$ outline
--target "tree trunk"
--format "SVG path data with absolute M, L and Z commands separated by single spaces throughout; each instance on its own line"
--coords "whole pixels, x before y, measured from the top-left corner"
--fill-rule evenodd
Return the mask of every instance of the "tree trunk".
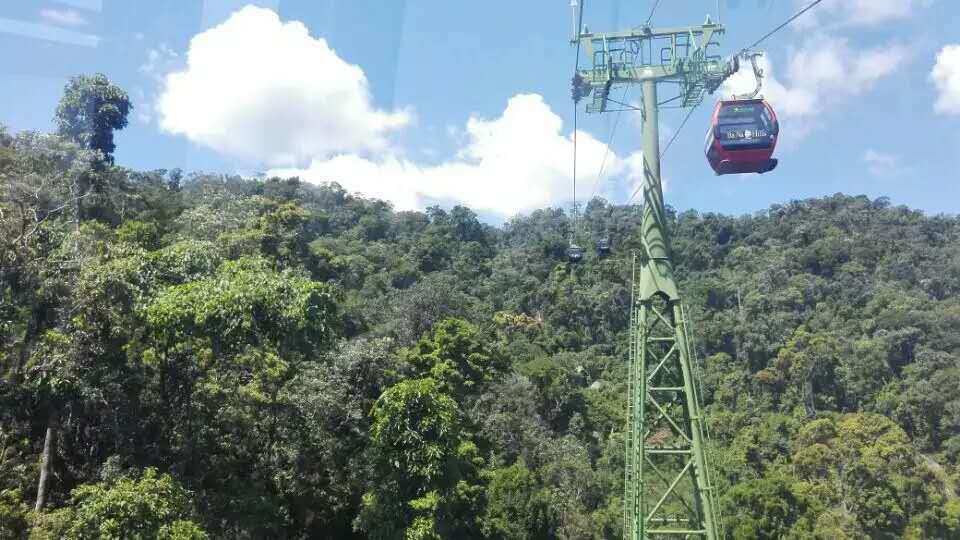
M 56 419 L 54 413 L 51 413 L 48 420 L 43 450 L 39 482 L 38 483 L 35 511 L 39 513 L 45 504 L 50 477 L 50 470 L 52 463 L 52 454 L 54 449 L 56 430 Z
M 817 414 L 815 407 L 815 399 L 813 383 L 813 375 L 812 373 L 803 381 L 803 394 L 805 410 L 808 418 L 816 418 Z

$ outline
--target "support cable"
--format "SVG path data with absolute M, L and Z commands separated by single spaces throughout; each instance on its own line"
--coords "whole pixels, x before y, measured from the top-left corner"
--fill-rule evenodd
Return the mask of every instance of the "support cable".
M 573 171 L 572 175 L 573 185 L 573 212 L 574 224 L 573 237 L 570 239 L 572 244 L 573 239 L 578 231 L 578 216 L 576 190 L 577 168 L 577 120 L 578 112 L 577 103 L 574 103 L 573 139 Z
M 609 153 L 611 148 L 612 142 L 616 132 L 623 109 L 619 109 L 613 123 L 606 143 L 606 147 L 593 188 L 587 202 L 591 201 L 597 192 Z M 620 101 L 625 101 L 626 95 L 630 87 L 629 85 L 626 85 Z
M 574 100 L 573 135 L 573 169 L 572 173 L 573 187 L 573 206 L 574 228 L 571 242 L 572 244 L 579 227 L 579 220 L 577 206 L 576 188 L 577 170 L 577 142 L 578 104 Z M 575 58 L 574 73 L 577 73 L 579 66 L 579 58 L 581 42 L 580 37 L 582 29 L 583 8 L 586 0 L 580 0 L 577 22 L 576 35 L 577 40 Z
M 802 15 L 823 1 L 824 0 L 815 0 L 799 11 L 784 22 L 766 34 L 751 45 L 741 50 L 741 52 L 745 52 L 750 49 L 757 47 L 761 43 L 779 31 L 787 26 Z
M 660 153 L 661 160 L 673 143 L 675 141 L 687 122 L 699 105 L 699 103 L 693 107 L 691 107 L 681 124 L 665 147 Z M 626 205 L 630 203 L 642 189 L 645 183 L 641 183 L 632 194 L 628 200 L 624 204 Z
M 647 20 L 646 18 L 645 26 L 649 26 L 650 23 L 659 5 L 660 1 L 661 0 L 656 0 L 649 14 Z
M 698 107 L 700 104 L 699 102 L 696 106 L 691 107 L 681 124 L 676 131 L 670 140 L 664 148 L 660 153 L 661 160 L 663 157 L 670 148 L 689 119 L 693 113 Z

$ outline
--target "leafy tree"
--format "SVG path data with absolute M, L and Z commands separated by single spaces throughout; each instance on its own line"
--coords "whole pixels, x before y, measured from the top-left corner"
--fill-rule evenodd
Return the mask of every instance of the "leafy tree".
M 805 510 L 804 499 L 791 492 L 791 485 L 787 478 L 780 476 L 768 476 L 761 478 L 740 482 L 729 490 L 723 497 L 723 511 L 731 525 L 727 531 L 727 538 L 748 540 L 771 540 L 790 537 L 792 529 Z
M 336 313 L 333 294 L 327 285 L 312 282 L 289 271 L 275 272 L 264 259 L 248 258 L 223 263 L 214 276 L 163 289 L 142 312 L 152 335 L 150 347 L 144 349 L 141 360 L 156 370 L 160 395 L 159 419 L 166 436 L 161 442 L 187 476 L 202 487 L 203 503 L 215 509 L 218 515 L 231 517 L 229 527 L 251 528 L 261 535 L 275 535 L 290 523 L 285 504 L 278 494 L 275 477 L 292 473 L 279 468 L 284 464 L 294 466 L 282 458 L 290 443 L 283 436 L 299 437 L 298 433 L 280 429 L 291 412 L 290 393 L 283 391 L 303 366 L 306 356 L 329 346 Z
M 57 125 L 58 134 L 76 142 L 86 148 L 100 151 L 108 162 L 112 164 L 115 147 L 113 140 L 113 131 L 123 129 L 127 124 L 127 117 L 133 107 L 126 92 L 110 82 L 105 75 L 98 73 L 91 76 L 80 76 L 72 77 L 64 88 L 64 93 L 58 105 L 55 117 Z
M 465 321 L 454 319 L 448 319 L 438 323 L 428 335 L 424 337 L 406 353 L 405 358 L 420 375 L 434 379 L 442 385 L 444 389 L 459 401 L 463 401 L 469 394 L 477 394 L 505 367 L 502 360 L 486 346 L 477 328 Z
M 168 474 L 160 474 L 154 469 L 147 468 L 140 478 L 122 477 L 113 482 L 78 486 L 72 493 L 71 506 L 59 511 L 59 515 L 40 521 L 38 528 L 31 533 L 31 538 L 62 538 L 70 540 L 101 539 L 123 539 L 204 540 L 209 537 L 194 520 L 190 494 L 185 490 Z
M 364 494 L 362 510 L 357 519 L 357 528 L 373 539 L 476 537 L 475 507 L 478 503 L 479 487 L 475 484 L 476 468 L 481 464 L 476 445 L 465 436 L 460 425 L 460 412 L 456 402 L 443 392 L 443 387 L 432 378 L 405 380 L 386 390 L 376 402 L 371 413 L 373 419 L 370 434 L 379 452 L 379 479 L 375 488 Z
M 544 491 L 533 472 L 528 469 L 522 460 L 508 467 L 491 471 L 487 475 L 489 479 L 487 490 L 487 508 L 481 526 L 486 537 L 510 540 L 543 539 L 550 538 L 551 510 L 549 503 L 549 495 Z
M 808 416 L 816 416 L 818 407 L 835 409 L 841 398 L 839 389 L 835 384 L 835 374 L 842 354 L 840 340 L 834 335 L 826 332 L 812 333 L 802 326 L 795 333 L 778 355 L 777 368 L 791 384 L 791 390 L 787 395 L 788 399 L 793 396 L 794 403 L 801 402 Z
M 581 218 L 584 244 L 609 235 L 615 254 L 569 265 L 563 252 L 574 221 L 561 209 L 539 209 L 494 228 L 463 207 L 396 212 L 385 202 L 354 195 L 335 183 L 315 185 L 292 179 L 127 170 L 110 164 L 106 142 L 123 104 L 97 98 L 106 87 L 88 82 L 67 86 L 63 135 L 10 134 L 0 126 L 0 537 L 63 538 L 82 514 L 92 528 L 138 513 L 142 480 L 124 472 L 158 468 L 197 498 L 167 529 L 192 538 L 200 527 L 212 538 L 621 538 L 625 359 L 629 349 L 630 251 L 642 252 L 638 208 L 591 200 Z M 676 268 L 704 377 L 710 460 L 715 465 L 728 537 L 958 539 L 957 487 L 960 483 L 960 374 L 960 218 L 927 215 L 877 199 L 839 195 L 783 203 L 752 215 L 733 216 L 668 209 Z

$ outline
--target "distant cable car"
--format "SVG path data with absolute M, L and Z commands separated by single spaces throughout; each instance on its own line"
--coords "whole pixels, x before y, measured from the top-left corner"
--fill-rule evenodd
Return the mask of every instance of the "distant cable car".
M 567 250 L 567 254 L 569 261 L 574 263 L 579 262 L 582 260 L 584 252 L 583 248 L 577 245 L 578 244 L 571 243 Z
M 743 56 L 750 59 L 757 82 L 756 89 L 751 93 L 733 96 L 732 100 L 725 100 L 718 102 L 711 118 L 711 127 L 706 136 L 705 153 L 708 161 L 717 175 L 751 173 L 764 173 L 772 170 L 778 165 L 778 160 L 772 158 L 779 135 L 779 124 L 774 110 L 765 100 L 758 96 L 762 87 L 762 79 L 764 74 L 757 61 L 761 53 L 744 53 Z M 734 71 L 739 70 L 739 57 L 734 57 Z
M 706 137 L 705 154 L 716 175 L 747 173 L 764 173 L 772 170 L 778 165 L 778 160 L 772 157 L 779 135 L 779 125 L 775 113 L 768 103 L 762 99 L 724 101 L 718 102 L 712 118 L 712 126 Z
M 597 249 L 598 253 L 602 256 L 608 255 L 611 250 L 610 246 L 610 242 L 608 238 L 601 238 L 597 243 Z

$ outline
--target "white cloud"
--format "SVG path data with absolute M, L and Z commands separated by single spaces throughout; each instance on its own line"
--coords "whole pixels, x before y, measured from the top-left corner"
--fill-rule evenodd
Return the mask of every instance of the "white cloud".
M 819 26 L 837 27 L 874 26 L 911 17 L 920 9 L 928 7 L 932 4 L 933 0 L 831 0 L 819 4 L 808 13 L 797 20 L 795 24 L 798 29 L 807 29 Z M 809 0 L 794 0 L 797 7 L 809 5 Z
M 781 116 L 800 118 L 817 114 L 822 111 L 824 105 L 831 105 L 833 100 L 847 96 L 855 96 L 871 89 L 877 81 L 892 73 L 907 58 L 906 47 L 893 43 L 882 47 L 859 50 L 851 47 L 847 39 L 821 35 L 808 39 L 788 56 L 785 84 L 778 79 L 767 56 L 761 57 L 759 63 L 765 74 L 761 93 L 776 105 Z M 754 89 L 755 81 L 749 62 L 742 62 L 740 71 L 725 82 L 723 89 L 724 96 L 745 93 Z
M 571 199 L 573 135 L 563 133 L 562 119 L 546 105 L 539 94 L 524 94 L 512 97 L 501 115 L 494 119 L 471 117 L 463 130 L 464 142 L 454 158 L 437 165 L 424 166 L 388 151 L 381 159 L 371 159 L 348 153 L 327 159 L 314 159 L 307 168 L 273 169 L 268 174 L 280 176 L 298 176 L 312 182 L 337 181 L 350 191 L 388 200 L 399 209 L 420 209 L 429 201 L 456 201 L 465 203 L 478 210 L 507 216 Z M 587 132 L 578 132 L 578 200 L 582 201 L 592 194 L 606 146 Z M 607 158 L 598 193 L 609 193 L 614 177 L 627 186 L 635 185 L 642 172 L 642 160 L 637 153 L 621 159 L 612 150 Z
M 87 24 L 86 19 L 77 11 L 73 9 L 64 9 L 44 8 L 40 10 L 40 17 L 47 22 L 61 26 L 81 26 Z
M 934 107 L 937 112 L 948 114 L 960 114 L 960 43 L 944 46 L 938 53 L 935 65 L 930 76 L 939 94 Z
M 872 175 L 878 177 L 886 177 L 897 176 L 904 173 L 906 169 L 903 163 L 902 156 L 883 152 L 872 149 L 868 149 L 863 155 L 863 159 L 866 164 L 868 172 Z
M 312 38 L 302 23 L 294 21 L 283 23 L 272 10 L 248 6 L 231 15 L 225 22 L 193 37 L 186 55 L 186 69 L 166 75 L 157 105 L 161 128 L 170 133 L 181 134 L 194 142 L 243 160 L 260 162 L 275 166 L 293 166 L 341 152 L 382 151 L 388 147 L 387 134 L 412 122 L 410 113 L 377 110 L 372 104 L 367 79 L 361 69 L 342 60 L 322 38 Z
M 758 65 L 764 73 L 762 82 L 761 95 L 767 99 L 774 107 L 781 118 L 800 117 L 808 115 L 813 112 L 817 96 L 816 91 L 802 86 L 786 87 L 776 76 L 772 65 L 767 56 L 758 59 Z M 740 95 L 752 93 L 756 86 L 756 79 L 748 62 L 742 62 L 739 71 L 725 81 L 721 89 L 722 98 L 727 99 L 734 95 Z
M 779 80 L 767 56 L 760 60 L 766 74 L 762 93 L 773 105 L 786 128 L 784 132 L 787 141 L 801 139 L 826 121 L 825 113 L 872 89 L 879 81 L 895 72 L 908 58 L 908 47 L 894 41 L 877 47 L 864 48 L 852 45 L 849 39 L 841 34 L 856 27 L 872 27 L 912 17 L 921 9 L 929 7 L 935 0 L 829 0 L 819 4 L 794 22 L 791 27 L 801 36 L 799 44 L 789 49 Z M 740 72 L 726 82 L 722 89 L 725 96 L 752 91 L 755 84 L 749 65 L 742 65 Z M 809 6 L 809 0 L 793 0 L 796 7 Z
M 180 55 L 163 42 L 157 47 L 148 50 L 146 59 L 137 70 L 154 83 L 154 89 L 157 85 L 162 86 L 168 74 L 179 68 L 182 63 Z M 145 124 L 151 124 L 156 113 L 157 105 L 155 96 L 147 97 L 148 93 L 141 87 L 137 87 L 133 89 L 137 97 L 138 106 L 136 110 L 136 119 Z M 138 39 L 142 39 L 142 33 Z
M 893 73 L 908 57 L 906 47 L 897 43 L 890 43 L 880 47 L 861 49 L 854 48 L 846 38 L 820 34 L 808 38 L 788 54 L 784 78 L 781 80 L 767 56 L 761 57 L 759 63 L 764 75 L 761 93 L 777 111 L 786 137 L 795 140 L 804 137 L 824 121 L 824 113 L 873 88 L 877 82 Z M 756 84 L 749 62 L 741 62 L 740 71 L 726 81 L 720 90 L 724 98 L 753 91 Z

